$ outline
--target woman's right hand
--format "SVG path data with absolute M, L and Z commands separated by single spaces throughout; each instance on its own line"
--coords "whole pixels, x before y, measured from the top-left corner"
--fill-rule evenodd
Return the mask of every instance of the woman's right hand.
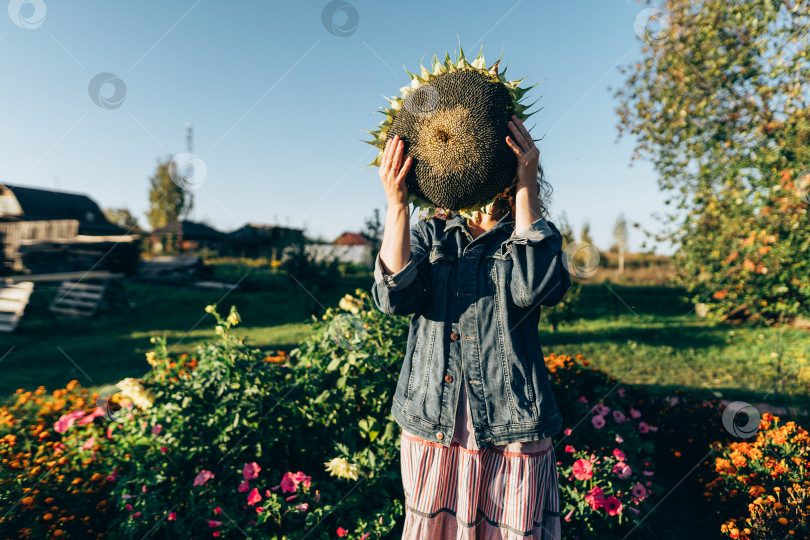
M 412 159 L 409 155 L 403 164 L 402 159 L 404 148 L 404 143 L 397 134 L 386 142 L 381 161 L 379 174 L 385 191 L 387 201 L 389 206 L 396 205 L 408 206 L 408 190 L 405 180 L 412 163 Z

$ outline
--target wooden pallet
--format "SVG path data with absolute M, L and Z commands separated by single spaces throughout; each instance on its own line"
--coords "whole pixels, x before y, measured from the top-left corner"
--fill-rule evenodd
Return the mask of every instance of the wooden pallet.
M 13 332 L 17 327 L 27 305 L 34 287 L 34 283 L 29 281 L 16 283 L 0 285 L 0 332 Z
M 56 296 L 49 308 L 51 312 L 68 315 L 81 316 L 93 316 L 98 310 L 105 293 L 106 287 L 106 282 L 100 285 L 76 282 L 72 281 L 63 281 Z

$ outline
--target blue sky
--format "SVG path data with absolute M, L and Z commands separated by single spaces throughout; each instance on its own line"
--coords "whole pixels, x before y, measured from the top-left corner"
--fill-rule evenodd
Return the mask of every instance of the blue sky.
M 228 232 L 249 221 L 304 227 L 308 233 L 331 239 L 346 230 L 359 230 L 375 206 L 384 210 L 385 202 L 376 167 L 365 168 L 377 150 L 362 142 L 383 117 L 377 110 L 409 80 L 403 68 L 418 70 L 419 60 L 456 49 L 459 39 L 468 57 L 476 55 L 482 43 L 488 65 L 503 53 L 509 79 L 528 76 L 523 85 L 544 81 L 529 92 L 528 101 L 540 98 L 533 109 L 543 108 L 526 123 L 535 138 L 545 136 L 540 145 L 542 162 L 555 191 L 552 218 L 565 211 L 577 234 L 588 220 L 596 246 L 608 248 L 615 219 L 622 212 L 652 231 L 660 227 L 651 215 L 664 208 L 653 170 L 646 161 L 629 166 L 634 140 L 625 137 L 617 142 L 615 102 L 608 88 L 622 84 L 618 66 L 639 58 L 641 42 L 634 32 L 634 20 L 644 6 L 629 0 L 481 2 L 347 2 L 360 18 L 355 30 L 345 37 L 332 34 L 321 23 L 326 1 L 282 2 L 216 2 L 212 0 L 141 1 L 135 2 L 37 0 L 39 5 L 12 0 L 8 15 L 0 14 L 0 181 L 88 193 L 104 207 L 129 207 L 146 227 L 148 180 L 159 159 L 185 151 L 184 124 L 193 124 L 195 152 L 206 166 L 205 179 L 197 186 L 191 219 L 203 219 Z M 98 73 L 112 73 L 126 86 L 122 104 L 114 108 L 101 108 L 90 98 L 89 83 Z M 631 248 L 639 248 L 644 236 L 631 228 Z M 113 85 L 101 86 L 102 98 L 114 98 Z M 345 10 L 334 15 L 338 28 L 346 22 Z

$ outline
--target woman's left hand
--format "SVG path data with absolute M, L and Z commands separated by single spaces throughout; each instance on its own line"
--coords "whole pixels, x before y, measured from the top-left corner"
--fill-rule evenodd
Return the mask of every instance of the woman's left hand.
M 520 120 L 514 114 L 508 124 L 513 136 L 506 136 L 507 143 L 517 156 L 518 165 L 517 170 L 517 188 L 526 187 L 532 190 L 536 190 L 539 159 L 539 150 L 535 145 L 528 131 Z

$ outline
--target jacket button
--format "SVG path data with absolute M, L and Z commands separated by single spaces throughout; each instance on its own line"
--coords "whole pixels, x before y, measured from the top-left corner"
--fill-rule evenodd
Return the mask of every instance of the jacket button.
M 439 432 L 436 433 L 436 438 L 442 440 L 444 436 L 443 433 Z
M 454 332 L 452 332 L 450 336 L 451 340 L 458 340 L 460 337 L 458 333 Z
M 449 383 L 453 382 L 453 377 L 450 375 L 446 375 L 444 379 L 445 381 L 445 382 Z

